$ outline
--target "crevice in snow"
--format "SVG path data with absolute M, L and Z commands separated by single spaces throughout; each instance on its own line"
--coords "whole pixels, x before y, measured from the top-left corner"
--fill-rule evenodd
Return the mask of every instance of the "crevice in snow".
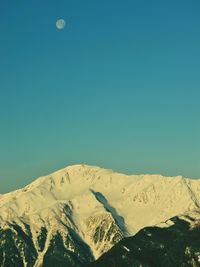
M 90 190 L 98 201 L 104 206 L 105 210 L 109 212 L 112 216 L 116 223 L 122 231 L 126 237 L 127 236 L 129 235 L 129 234 L 127 230 L 124 218 L 120 215 L 118 213 L 116 209 L 109 204 L 109 203 L 103 194 L 99 192 L 96 192 L 92 189 L 90 189 Z

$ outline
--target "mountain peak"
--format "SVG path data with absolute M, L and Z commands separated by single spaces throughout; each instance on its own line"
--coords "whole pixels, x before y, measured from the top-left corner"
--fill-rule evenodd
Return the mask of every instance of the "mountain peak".
M 0 201 L 0 206 L 12 206 L 12 208 L 18 215 L 18 206 L 20 206 L 19 210 L 23 210 L 24 203 L 28 203 L 30 207 L 29 212 L 36 212 L 38 208 L 46 208 L 52 205 L 56 202 L 63 201 L 69 201 L 83 195 L 91 194 L 91 189 L 95 192 L 100 192 L 111 203 L 125 216 L 131 207 L 135 207 L 140 214 L 142 210 L 152 206 L 152 211 L 160 210 L 161 217 L 174 216 L 176 212 L 184 210 L 188 208 L 190 210 L 199 206 L 199 201 L 198 194 L 200 191 L 200 184 L 199 180 L 189 180 L 181 176 L 171 177 L 167 177 L 160 175 L 126 175 L 96 166 L 92 166 L 84 164 L 76 164 L 64 168 L 45 176 L 40 177 L 30 184 L 21 189 L 1 196 Z M 132 224 L 134 219 L 130 213 L 127 223 L 132 225 L 133 229 L 137 229 L 143 226 L 142 218 L 139 226 L 136 221 Z M 22 213 L 27 214 L 26 208 Z M 163 207 L 167 207 L 164 212 Z M 149 217 L 149 223 L 152 223 Z M 164 216 L 165 212 L 168 215 Z M 141 204 L 143 207 L 141 210 Z
M 190 180 L 180 176 L 174 177 L 165 177 L 161 175 L 126 175 L 95 166 L 91 166 L 83 164 L 69 166 L 45 176 L 40 177 L 30 184 L 23 188 L 0 197 L 0 226 L 3 230 L 13 224 L 18 226 L 26 234 L 32 236 L 34 245 L 42 260 L 46 252 L 43 248 L 43 255 L 40 252 L 38 241 L 45 230 L 46 242 L 46 250 L 54 242 L 60 238 L 62 242 L 66 243 L 66 247 L 75 253 L 77 246 L 81 246 L 88 251 L 88 257 L 93 257 L 97 258 L 125 236 L 134 234 L 144 227 L 158 224 L 171 218 L 187 211 L 194 211 L 200 208 L 200 180 Z

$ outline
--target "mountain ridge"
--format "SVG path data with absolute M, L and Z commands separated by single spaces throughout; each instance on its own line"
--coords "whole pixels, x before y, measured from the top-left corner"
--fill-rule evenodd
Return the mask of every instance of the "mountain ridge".
M 126 176 L 159 176 L 165 178 L 178 178 L 178 177 L 191 180 L 200 180 L 200 178 L 194 178 L 188 177 L 181 175 L 169 175 L 157 173 L 152 173 L 130 174 L 124 173 L 121 171 L 117 171 L 113 169 L 109 168 L 106 168 L 95 165 L 91 165 L 84 163 L 78 163 L 76 164 L 72 164 L 53 171 L 49 174 L 48 173 L 44 175 L 37 177 L 36 177 L 26 185 L 25 185 L 21 187 L 4 193 L 0 193 L 0 197 L 17 191 L 23 189 L 21 188 L 25 188 L 31 184 L 36 182 L 39 179 L 43 180 L 42 179 L 51 175 L 59 173 L 67 169 L 80 168 L 86 166 L 84 167 L 89 167 L 93 169 L 99 169 L 118 174 Z

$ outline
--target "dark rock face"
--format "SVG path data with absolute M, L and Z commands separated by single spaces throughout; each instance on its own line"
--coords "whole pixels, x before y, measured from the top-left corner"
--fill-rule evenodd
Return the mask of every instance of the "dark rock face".
M 48 244 L 43 259 L 43 263 L 37 266 L 50 267 L 126 267 L 200 267 L 200 223 L 194 223 L 192 228 L 190 223 L 177 217 L 170 219 L 174 224 L 167 228 L 153 227 L 148 227 L 143 229 L 134 236 L 122 240 L 95 262 L 90 263 L 93 259 L 90 249 L 76 234 L 72 230 L 65 241 L 59 232 L 55 233 Z M 10 224 L 8 229 L 0 229 L 0 267 L 21 267 L 26 266 L 33 267 L 37 261 L 39 253 L 44 250 L 48 234 L 47 228 L 43 228 L 38 239 L 38 248 L 35 247 L 30 229 L 28 225 L 24 225 L 23 229 L 18 225 L 14 224 Z M 65 248 L 70 246 L 76 249 L 71 250 Z
M 36 251 L 33 243 L 31 234 L 27 225 L 25 226 L 27 231 L 29 235 L 22 230 L 20 226 L 12 224 L 11 223 L 10 228 L 4 230 L 0 228 L 0 262 L 2 267 L 19 267 L 24 266 L 24 260 L 29 266 L 33 266 L 34 263 L 37 257 L 37 253 Z
M 48 233 L 46 228 L 42 228 L 40 235 L 36 238 L 38 238 L 38 245 L 36 249 L 30 229 L 28 225 L 24 225 L 23 230 L 19 225 L 15 224 L 11 224 L 6 229 L 0 229 L 0 267 L 21 267 L 25 266 L 32 267 L 36 264 L 39 254 L 45 248 Z M 68 238 L 64 240 L 62 236 L 57 232 L 52 237 L 45 252 L 42 263 L 36 265 L 37 267 L 41 266 L 46 267 L 60 267 L 64 266 L 73 267 L 81 267 L 86 264 L 94 260 L 89 247 L 72 231 L 67 237 Z M 72 250 L 66 248 L 67 246 L 71 246 Z
M 97 261 L 85 266 L 90 267 L 200 267 L 200 226 L 196 225 L 195 227 L 191 228 L 190 224 L 186 221 L 176 217 L 172 219 L 175 224 L 167 228 L 151 227 L 144 228 L 132 237 L 123 239 L 109 251 L 102 256 Z
M 43 263 L 43 267 L 56 267 L 54 266 L 63 267 L 70 266 L 70 267 L 74 266 L 75 267 L 82 267 L 84 263 L 89 262 L 90 260 L 90 255 L 88 255 L 88 251 L 86 249 L 85 252 L 85 259 L 83 259 L 83 255 L 77 255 L 79 254 L 66 249 L 63 243 L 62 237 L 58 234 L 54 236 L 54 237 L 51 241 L 47 251 L 45 255 Z

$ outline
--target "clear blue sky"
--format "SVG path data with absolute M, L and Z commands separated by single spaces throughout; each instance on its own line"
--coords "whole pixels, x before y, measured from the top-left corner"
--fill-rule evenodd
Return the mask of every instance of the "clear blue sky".
M 23 186 L 38 176 L 43 175 L 70 164 L 83 163 L 102 166 L 126 173 L 160 173 L 166 175 L 181 175 L 200 179 L 200 4 L 199 0 L 171 0 L 167 1 L 131 0 L 88 0 L 84 1 L 52 0 L 7 0 L 0 3 L 0 192 L 5 192 Z M 59 30 L 54 26 L 57 18 L 64 18 L 68 26 L 63 30 Z

